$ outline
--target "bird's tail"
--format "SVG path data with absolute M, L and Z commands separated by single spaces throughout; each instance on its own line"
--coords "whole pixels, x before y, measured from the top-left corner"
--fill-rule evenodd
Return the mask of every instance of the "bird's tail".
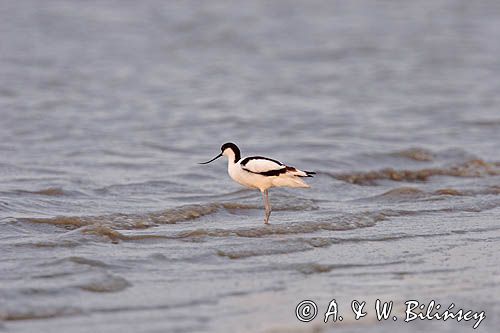
M 316 172 L 307 171 L 303 171 L 307 174 L 306 175 L 305 177 L 314 177 L 312 176 L 316 174 Z
M 286 169 L 286 174 L 289 175 L 301 177 L 314 177 L 312 176 L 317 173 L 314 172 L 308 171 L 303 171 L 296 168 L 287 166 Z

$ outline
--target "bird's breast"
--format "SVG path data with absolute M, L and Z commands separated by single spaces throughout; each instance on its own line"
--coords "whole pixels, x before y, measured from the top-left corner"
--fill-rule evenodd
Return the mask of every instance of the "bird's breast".
M 228 165 L 228 173 L 231 178 L 236 182 L 244 186 L 251 187 L 251 188 L 255 187 L 251 180 L 251 175 L 249 175 L 247 171 L 243 170 L 239 164 Z

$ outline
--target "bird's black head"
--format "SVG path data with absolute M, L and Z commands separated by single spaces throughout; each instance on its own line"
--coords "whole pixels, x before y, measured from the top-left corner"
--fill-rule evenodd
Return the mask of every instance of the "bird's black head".
M 241 154 L 239 148 L 234 143 L 228 142 L 229 143 L 224 143 L 221 147 L 221 152 L 224 156 L 224 151 L 227 149 L 229 149 L 233 151 L 235 156 L 234 157 L 234 161 L 235 163 L 240 160 L 241 156 Z
M 223 156 L 227 156 L 229 158 L 234 158 L 234 163 L 238 162 L 240 160 L 241 156 L 239 148 L 233 143 L 226 143 L 221 146 L 221 153 L 212 159 L 206 162 L 198 163 L 201 164 L 207 164 Z

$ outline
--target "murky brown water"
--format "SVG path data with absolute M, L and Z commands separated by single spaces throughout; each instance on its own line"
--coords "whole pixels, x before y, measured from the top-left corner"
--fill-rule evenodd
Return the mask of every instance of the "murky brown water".
M 487 313 L 479 330 L 496 332 L 500 324 L 500 154 L 500 41 L 500 2 L 456 1 L 383 1 L 224 2 L 100 1 L 2 1 L 0 13 L 0 332 L 243 332 L 472 331 L 472 322 L 434 321 L 403 323 L 404 300 L 436 301 Z M 195 164 L 214 156 L 225 141 L 237 142 L 245 155 L 262 154 L 317 173 L 310 190 L 272 189 L 272 225 L 264 226 L 260 193 L 243 189 L 229 179 L 224 162 L 203 166 Z M 295 319 L 295 306 L 303 299 L 315 300 L 323 313 L 332 297 L 336 299 L 345 318 L 342 323 L 323 325 L 320 316 L 308 324 Z M 351 299 L 366 300 L 371 307 L 375 299 L 394 300 L 398 322 L 378 323 L 372 313 L 358 322 L 349 314 Z

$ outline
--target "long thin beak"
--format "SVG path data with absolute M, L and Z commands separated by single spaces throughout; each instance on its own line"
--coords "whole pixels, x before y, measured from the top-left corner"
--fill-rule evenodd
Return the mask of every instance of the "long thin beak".
M 222 156 L 223 156 L 221 152 L 220 154 L 215 157 L 212 159 L 206 162 L 198 163 L 199 164 L 207 164 L 221 157 Z

